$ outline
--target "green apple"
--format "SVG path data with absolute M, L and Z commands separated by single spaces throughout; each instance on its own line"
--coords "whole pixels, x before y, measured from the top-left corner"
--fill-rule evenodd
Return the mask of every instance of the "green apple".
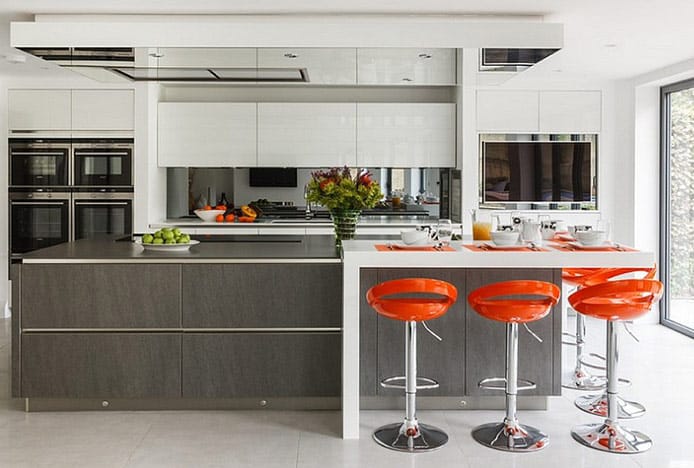
M 164 237 L 162 235 L 162 231 L 160 230 L 158 231 L 156 231 L 153 235 L 153 236 L 156 240 L 156 238 L 160 238 Z
M 173 231 L 174 235 L 177 237 L 181 236 L 182 234 L 181 230 L 178 228 L 174 228 Z
M 166 240 L 173 240 L 174 238 L 174 233 L 171 231 L 165 231 L 162 233 L 162 237 Z
M 173 238 L 171 239 L 166 239 L 164 242 L 164 244 L 175 244 L 176 242 Z
M 146 244 L 151 244 L 153 241 L 154 237 L 150 234 L 144 234 L 142 237 L 142 242 Z
M 164 240 L 160 237 L 155 237 L 152 243 L 155 244 L 164 244 Z

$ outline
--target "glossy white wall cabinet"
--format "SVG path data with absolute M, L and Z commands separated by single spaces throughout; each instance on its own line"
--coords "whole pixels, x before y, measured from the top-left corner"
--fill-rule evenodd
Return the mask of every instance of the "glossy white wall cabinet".
M 357 162 L 359 166 L 374 167 L 455 167 L 456 147 L 455 143 L 456 127 L 455 104 L 445 103 L 358 103 L 357 108 Z
M 256 103 L 183 103 L 163 102 L 158 104 L 158 166 L 163 167 L 219 167 L 252 166 L 256 165 Z
M 356 84 L 356 49 L 342 48 L 258 48 L 258 67 L 283 68 L 307 68 L 310 84 Z
M 121 130 L 125 131 L 134 129 L 134 90 L 72 90 L 72 130 Z
M 69 132 L 71 128 L 71 90 L 18 90 L 10 89 L 8 93 L 8 128 L 11 133 L 21 133 L 25 131 L 56 131 Z
M 483 90 L 477 92 L 477 130 L 493 132 L 537 132 L 539 128 L 539 118 L 538 93 L 534 91 L 511 91 Z
M 269 167 L 326 167 L 356 164 L 356 103 L 258 103 L 258 165 Z
M 157 60 L 158 67 L 245 67 L 254 68 L 256 65 L 256 48 L 158 48 L 157 53 L 162 56 Z
M 368 85 L 454 85 L 456 81 L 456 49 L 428 49 L 406 48 L 359 48 L 357 52 L 358 76 L 358 83 Z
M 540 132 L 547 133 L 598 133 L 601 129 L 601 91 L 539 91 L 539 122 Z

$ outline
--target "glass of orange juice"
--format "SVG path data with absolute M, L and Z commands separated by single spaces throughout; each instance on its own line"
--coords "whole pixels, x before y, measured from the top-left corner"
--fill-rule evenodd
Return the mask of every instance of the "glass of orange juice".
M 492 223 L 489 215 L 485 215 L 481 214 L 478 210 L 472 210 L 472 224 L 473 240 L 491 240 Z

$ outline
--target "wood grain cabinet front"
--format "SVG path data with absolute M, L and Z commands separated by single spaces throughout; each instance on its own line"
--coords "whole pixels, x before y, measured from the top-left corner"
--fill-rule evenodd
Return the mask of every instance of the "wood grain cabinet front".
M 180 328 L 180 265 L 145 264 L 25 264 L 22 269 L 22 329 L 62 328 L 67 329 L 116 328 Z
M 179 398 L 181 394 L 181 334 L 111 333 L 29 333 L 22 336 L 21 375 L 21 396 L 27 398 Z
M 183 265 L 182 294 L 183 328 L 297 328 L 342 327 L 342 264 L 298 264 L 207 264 Z
M 341 333 L 200 333 L 192 333 L 183 335 L 183 398 L 279 397 L 338 397 L 341 392 Z

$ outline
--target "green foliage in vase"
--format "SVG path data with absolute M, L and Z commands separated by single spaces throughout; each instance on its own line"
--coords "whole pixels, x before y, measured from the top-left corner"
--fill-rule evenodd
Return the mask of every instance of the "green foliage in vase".
M 359 210 L 373 208 L 383 197 L 380 185 L 372 179 L 372 174 L 365 170 L 361 170 L 353 177 L 349 168 L 345 166 L 344 168 L 332 168 L 326 171 L 317 171 L 312 173 L 312 177 L 308 184 L 307 200 L 318 204 L 332 210 Z

